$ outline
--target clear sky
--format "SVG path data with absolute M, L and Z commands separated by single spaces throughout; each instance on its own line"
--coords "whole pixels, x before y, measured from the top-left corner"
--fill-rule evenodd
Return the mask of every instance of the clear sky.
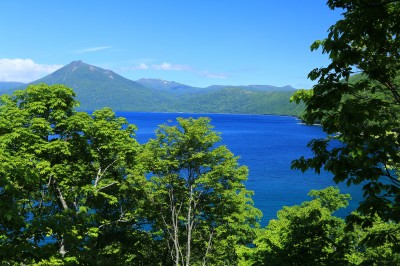
M 216 84 L 231 85 L 243 85 L 256 84 L 282 86 L 291 85 L 296 88 L 309 88 L 313 83 L 306 77 L 313 68 L 328 65 L 328 58 L 319 51 L 311 52 L 309 48 L 312 42 L 326 37 L 328 28 L 340 18 L 340 12 L 333 12 L 326 5 L 326 0 L 131 0 L 81 0 L 0 0 L 0 31 L 1 35 L 0 50 L 0 81 L 15 81 L 28 82 L 38 79 L 71 62 L 77 60 L 111 70 L 129 79 L 156 78 L 202 87 Z

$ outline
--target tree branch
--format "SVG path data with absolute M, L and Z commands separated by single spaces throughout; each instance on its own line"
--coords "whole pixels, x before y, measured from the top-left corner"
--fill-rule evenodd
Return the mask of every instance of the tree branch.
M 101 171 L 101 167 L 99 167 L 97 175 L 95 180 L 94 187 L 96 188 L 100 180 L 107 171 L 118 159 L 116 159 L 108 165 L 106 167 L 102 173 Z
M 102 190 L 111 186 L 118 183 L 118 182 L 115 181 L 111 183 L 96 190 L 98 191 Z
M 207 246 L 206 252 L 203 259 L 203 266 L 207 265 L 206 264 L 206 260 L 210 249 L 211 249 L 212 243 L 212 239 L 214 232 L 214 230 L 212 230 L 210 234 L 209 239 Z

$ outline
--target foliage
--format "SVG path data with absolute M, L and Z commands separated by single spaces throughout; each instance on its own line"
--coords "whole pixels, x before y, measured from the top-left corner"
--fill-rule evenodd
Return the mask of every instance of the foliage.
M 139 227 L 138 213 L 142 205 L 141 198 L 143 193 L 142 186 L 145 179 L 134 171 L 135 160 L 139 145 L 133 138 L 134 127 L 121 118 L 117 118 L 110 109 L 99 110 L 91 114 L 75 112 L 73 109 L 77 104 L 72 90 L 62 85 L 49 86 L 44 84 L 29 86 L 25 91 L 17 91 L 11 96 L 5 95 L 1 97 L 0 116 L 0 239 L 2 263 L 9 262 L 28 264 L 50 261 L 56 261 L 89 263 L 93 260 L 104 261 L 112 254 L 112 261 L 118 264 L 137 254 L 133 246 L 142 237 L 140 231 L 134 230 Z M 131 244 L 122 246 L 123 241 Z M 124 235 L 124 240 L 119 239 Z
M 400 261 L 398 242 L 400 236 L 398 224 L 383 221 L 378 216 L 374 217 L 371 226 L 367 228 L 354 224 L 349 227 L 343 219 L 334 216 L 334 211 L 347 206 L 350 196 L 346 194 L 340 194 L 338 189 L 333 187 L 317 191 L 310 191 L 309 196 L 313 197 L 312 201 L 307 201 L 298 206 L 285 207 L 278 212 L 278 218 L 270 221 L 268 225 L 259 235 L 255 241 L 256 247 L 248 253 L 248 265 L 398 265 Z M 353 212 L 353 216 L 363 220 L 365 217 Z
M 400 154 L 399 150 L 400 112 L 399 69 L 400 43 L 400 2 L 381 0 L 355 1 L 344 0 L 328 0 L 328 6 L 332 9 L 344 8 L 343 18 L 330 28 L 326 39 L 314 43 L 311 48 L 315 50 L 321 47 L 323 52 L 329 55 L 331 62 L 327 67 L 314 69 L 308 76 L 318 82 L 313 88 L 312 93 L 299 92 L 294 97 L 295 101 L 303 100 L 307 106 L 303 119 L 310 124 L 318 120 L 329 135 L 326 139 L 313 140 L 308 144 L 314 154 L 313 158 L 301 158 L 293 162 L 293 168 L 304 170 L 311 168 L 318 172 L 324 169 L 333 173 L 335 181 L 349 184 L 359 184 L 363 186 L 365 200 L 360 203 L 359 212 L 372 217 L 377 214 L 384 220 L 400 221 L 400 189 L 399 170 Z M 362 76 L 349 78 L 356 71 L 362 72 Z
M 256 262 L 253 265 L 323 265 L 332 264 L 340 262 L 339 255 L 343 248 L 340 243 L 344 236 L 344 229 L 345 225 L 344 220 L 331 215 L 333 212 L 340 208 L 347 206 L 349 195 L 340 194 L 337 188 L 330 187 L 320 191 L 312 191 L 308 194 L 315 199 L 303 203 L 299 206 L 285 207 L 278 213 L 278 219 L 271 220 L 263 233 L 255 241 L 257 248 L 253 258 Z
M 310 124 L 317 122 L 321 123 L 323 130 L 328 133 L 327 139 L 314 139 L 308 144 L 314 154 L 313 158 L 300 158 L 292 163 L 292 167 L 304 171 L 311 168 L 318 172 L 323 169 L 333 173 L 335 182 L 345 182 L 349 185 L 362 185 L 364 193 L 364 201 L 360 202 L 358 210 L 361 213 L 354 213 L 347 218 L 347 239 L 363 239 L 355 242 L 360 252 L 346 254 L 349 263 L 367 265 L 395 265 L 399 264 L 400 201 L 400 181 L 399 177 L 400 163 L 399 139 L 400 125 L 400 91 L 399 87 L 400 67 L 399 59 L 400 53 L 400 1 L 372 0 L 361 1 L 351 0 L 328 0 L 328 6 L 332 9 L 344 9 L 343 18 L 330 28 L 327 39 L 315 42 L 311 47 L 312 51 L 320 48 L 330 56 L 331 62 L 327 67 L 317 68 L 310 72 L 309 78 L 318 82 L 311 91 L 299 91 L 291 99 L 297 102 L 302 101 L 307 105 L 303 119 Z
M 150 182 L 151 204 L 154 211 L 154 222 L 152 226 L 153 230 L 159 233 L 159 243 L 171 256 L 166 264 L 183 265 L 233 265 L 237 263 L 238 257 L 236 251 L 239 247 L 251 243 L 254 236 L 254 228 L 261 213 L 253 207 L 251 198 L 252 192 L 247 190 L 243 183 L 247 178 L 247 168 L 238 165 L 237 158 L 224 146 L 215 146 L 220 140 L 219 135 L 212 130 L 209 119 L 205 118 L 193 119 L 184 119 L 178 118 L 178 125 L 172 126 L 163 125 L 157 130 L 156 139 L 150 140 L 145 146 L 142 156 L 147 168 L 151 170 Z
M 62 85 L 37 84 L 1 97 L 0 114 L 0 264 L 13 265 L 91 265 L 95 263 L 101 265 L 164 265 L 168 264 L 185 265 L 211 264 L 216 265 L 235 264 L 239 259 L 240 251 L 253 241 L 261 212 L 253 206 L 251 191 L 246 190 L 244 183 L 247 177 L 247 168 L 238 165 L 237 158 L 224 146 L 216 145 L 221 138 L 213 130 L 208 119 L 178 119 L 178 126 L 161 126 L 157 132 L 157 137 L 144 145 L 139 145 L 135 139 L 135 126 L 128 124 L 124 118 L 119 118 L 108 108 L 95 111 L 91 114 L 75 111 L 74 91 Z

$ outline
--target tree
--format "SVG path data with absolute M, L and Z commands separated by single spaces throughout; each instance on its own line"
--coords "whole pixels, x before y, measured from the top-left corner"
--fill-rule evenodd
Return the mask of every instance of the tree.
M 334 211 L 347 206 L 350 198 L 349 194 L 340 194 L 338 189 L 333 187 L 329 187 L 319 191 L 312 191 L 308 194 L 313 197 L 313 200 L 304 202 L 299 206 L 285 207 L 277 213 L 278 218 L 271 220 L 261 235 L 255 240 L 256 248 L 253 255 L 254 265 L 322 265 L 345 264 L 343 254 L 345 247 L 342 242 L 345 236 L 344 230 L 345 224 L 344 220 L 332 215 Z
M 144 175 L 134 167 L 139 145 L 134 138 L 134 126 L 128 124 L 125 119 L 116 117 L 110 109 L 97 110 L 91 115 L 73 110 L 77 104 L 72 90 L 62 85 L 53 85 L 39 84 L 30 86 L 25 90 L 17 91 L 12 95 L 1 96 L 0 113 L 0 256 L 2 263 L 33 264 L 51 265 L 68 263 L 77 264 L 86 264 L 96 261 L 105 264 L 108 259 L 115 264 L 123 264 L 134 257 L 139 260 L 141 255 L 135 246 L 147 241 L 151 236 L 140 230 L 140 213 L 143 205 L 145 180 Z
M 247 180 L 247 168 L 238 164 L 237 159 L 224 145 L 216 145 L 221 139 L 219 135 L 213 131 L 208 118 L 191 119 L 177 118 L 178 124 L 173 126 L 162 125 L 156 132 L 156 138 L 151 140 L 145 145 L 142 158 L 146 169 L 150 169 L 150 185 L 149 190 L 152 208 L 154 212 L 151 226 L 154 233 L 158 235 L 158 242 L 166 252 L 162 258 L 164 264 L 183 265 L 232 265 L 237 264 L 238 258 L 237 249 L 251 243 L 255 234 L 254 230 L 261 215 L 260 211 L 253 206 L 251 198 L 252 192 L 247 190 L 243 182 Z
M 396 224 L 383 221 L 377 215 L 372 218 L 372 226 L 365 228 L 356 224 L 351 224 L 351 231 L 343 218 L 334 217 L 334 212 L 341 208 L 346 207 L 350 198 L 349 194 L 341 194 L 337 188 L 331 187 L 321 190 L 312 190 L 309 194 L 313 199 L 296 206 L 286 207 L 279 211 L 276 219 L 271 220 L 266 228 L 262 231 L 254 242 L 256 246 L 250 253 L 250 260 L 248 265 L 398 265 L 400 261 L 399 251 L 395 244 L 399 239 L 399 233 L 391 240 L 391 236 L 383 235 L 387 230 L 396 228 Z M 352 214 L 362 220 L 364 217 L 358 213 Z M 373 236 L 380 236 L 379 238 Z
M 292 167 L 304 171 L 310 168 L 318 172 L 324 169 L 333 173 L 335 182 L 345 182 L 349 184 L 359 184 L 363 186 L 365 200 L 361 202 L 358 210 L 367 217 L 374 217 L 375 213 L 384 220 L 400 222 L 400 182 L 399 178 L 400 162 L 399 142 L 400 138 L 400 91 L 399 87 L 400 53 L 400 1 L 386 0 L 328 0 L 328 6 L 332 9 L 344 9 L 343 18 L 330 28 L 328 37 L 321 41 L 316 41 L 311 47 L 313 51 L 322 47 L 322 52 L 328 54 L 331 62 L 327 67 L 317 68 L 310 72 L 309 78 L 318 81 L 311 91 L 301 91 L 293 96 L 293 101 L 305 101 L 306 109 L 303 119 L 310 125 L 317 120 L 328 135 L 327 139 L 314 139 L 308 144 L 314 154 L 313 158 L 301 158 L 293 162 Z M 358 72 L 363 74 L 356 77 L 351 76 Z M 365 225 L 372 224 L 366 218 Z

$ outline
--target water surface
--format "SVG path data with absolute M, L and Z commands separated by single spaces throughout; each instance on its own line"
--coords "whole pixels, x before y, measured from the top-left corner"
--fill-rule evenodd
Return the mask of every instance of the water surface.
M 284 206 L 298 205 L 311 198 L 306 195 L 312 189 L 322 189 L 335 184 L 332 180 L 332 176 L 328 173 L 316 174 L 311 171 L 304 173 L 290 169 L 291 161 L 302 156 L 312 156 L 306 145 L 312 138 L 322 138 L 326 135 L 319 126 L 308 126 L 301 124 L 297 118 L 286 116 L 256 115 L 210 114 L 157 113 L 140 113 L 122 112 L 117 114 L 127 118 L 129 122 L 138 126 L 137 138 L 140 143 L 144 143 L 150 138 L 155 138 L 154 132 L 159 124 L 174 124 L 177 117 L 202 117 L 206 116 L 211 118 L 211 123 L 216 131 L 221 132 L 222 141 L 236 156 L 240 156 L 239 163 L 249 167 L 249 175 L 246 187 L 255 192 L 253 199 L 256 207 L 260 209 L 263 213 L 262 225 L 266 225 L 270 219 L 276 218 L 276 213 Z M 346 186 L 340 183 L 339 187 L 343 193 L 350 193 L 353 199 L 347 209 L 338 212 L 337 215 L 343 217 L 350 213 L 356 206 L 362 197 L 360 188 Z

